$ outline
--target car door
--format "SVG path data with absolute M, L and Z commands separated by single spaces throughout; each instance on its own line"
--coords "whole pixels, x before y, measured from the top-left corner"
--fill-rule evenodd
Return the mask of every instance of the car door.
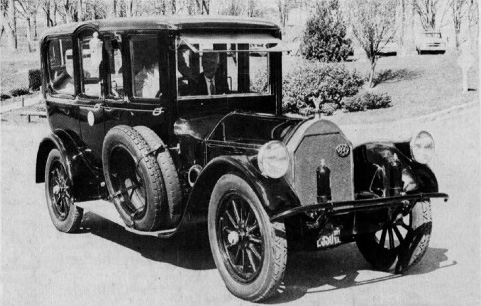
M 161 43 L 158 33 L 139 33 L 119 36 L 105 40 L 107 53 L 109 57 L 109 72 L 107 76 L 107 91 L 104 110 L 106 131 L 119 124 L 125 124 L 131 126 L 147 126 L 159 134 L 167 143 L 167 127 L 166 122 L 168 110 L 165 92 L 165 80 L 167 73 L 165 55 L 165 46 Z
M 78 45 L 79 51 L 77 75 L 79 79 L 79 83 L 77 104 L 79 108 L 79 121 L 81 136 L 82 139 L 92 151 L 96 157 L 100 159 L 102 151 L 103 140 L 105 136 L 105 127 L 104 123 L 105 119 L 103 106 L 104 100 L 103 86 L 104 82 L 103 61 L 103 42 L 98 32 L 93 28 L 86 28 L 81 31 L 78 36 Z

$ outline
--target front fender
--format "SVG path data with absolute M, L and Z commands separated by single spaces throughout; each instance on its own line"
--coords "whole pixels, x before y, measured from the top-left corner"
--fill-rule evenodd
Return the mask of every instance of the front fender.
M 428 165 L 418 163 L 411 159 L 403 144 L 377 143 L 370 143 L 357 147 L 354 151 L 355 185 L 356 193 L 369 189 L 369 186 L 365 184 L 373 181 L 372 171 L 385 165 L 389 164 L 389 160 L 396 156 L 400 161 L 403 172 L 403 178 L 404 188 L 408 187 L 407 185 L 411 184 L 407 193 L 419 192 L 430 193 L 439 191 L 436 177 Z
M 254 191 L 259 198 L 268 215 L 272 216 L 281 211 L 301 205 L 299 200 L 288 183 L 284 178 L 278 179 L 274 179 L 263 177 L 248 157 L 244 156 L 220 156 L 212 160 L 203 170 L 199 176 L 191 192 L 185 208 L 185 215 L 182 226 L 188 223 L 196 223 L 206 220 L 210 198 L 215 185 L 222 175 L 229 173 L 237 175 L 245 180 Z

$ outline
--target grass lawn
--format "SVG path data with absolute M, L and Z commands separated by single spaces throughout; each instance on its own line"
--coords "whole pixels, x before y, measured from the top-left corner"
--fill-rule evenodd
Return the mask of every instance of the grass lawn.
M 392 107 L 384 109 L 352 113 L 334 113 L 336 122 L 347 123 L 369 123 L 383 121 L 390 121 L 402 118 L 414 117 L 428 114 L 455 106 L 479 100 L 479 58 L 476 58 L 476 62 L 470 70 L 468 76 L 470 92 L 462 94 L 462 79 L 461 70 L 456 61 L 457 55 L 453 54 L 436 55 L 415 55 L 403 57 L 394 56 L 380 58 L 376 68 L 376 86 L 369 90 L 380 93 L 384 92 L 392 96 Z M 356 70 L 367 77 L 369 72 L 369 63 L 364 60 L 344 63 L 349 70 Z M 299 58 L 287 56 L 284 62 L 284 70 L 286 71 L 295 65 Z
M 0 50 L 1 55 L 0 58 L 0 89 L 1 93 L 10 95 L 10 90 L 21 88 L 28 88 L 28 71 L 31 69 L 40 69 L 39 58 L 39 52 L 10 52 L 5 47 L 1 47 Z M 12 97 L 12 98 L 1 101 L 2 105 L 14 103 L 18 103 L 23 97 Z M 27 98 L 33 94 L 25 95 L 24 98 Z

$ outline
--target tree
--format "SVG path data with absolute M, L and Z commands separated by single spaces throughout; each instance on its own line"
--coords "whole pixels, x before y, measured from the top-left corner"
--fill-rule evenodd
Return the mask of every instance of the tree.
M 473 49 L 476 44 L 479 38 L 479 4 L 478 0 L 467 0 L 468 4 L 468 27 L 469 35 L 472 41 L 472 43 Z
M 15 5 L 14 4 L 14 0 L 1 0 L 2 18 L 2 31 L 5 31 L 7 36 L 8 49 L 12 51 L 16 51 L 18 46 L 17 43 L 16 15 Z
M 38 12 L 39 0 L 16 0 L 16 5 L 17 3 L 16 9 L 19 13 L 19 16 L 25 20 L 27 25 L 27 41 L 29 53 L 34 51 L 32 33 L 32 22 Z
M 416 12 L 419 16 L 424 30 L 427 31 L 435 31 L 437 28 L 437 20 L 436 18 L 440 9 L 440 0 L 414 0 L 413 4 Z
M 252 17 L 262 17 L 263 15 L 263 11 L 259 8 L 257 0 L 248 0 L 247 9 L 247 16 Z
M 369 87 L 372 87 L 375 69 L 380 51 L 384 46 L 392 40 L 396 32 L 395 26 L 396 6 L 396 0 L 351 0 L 349 4 L 349 19 L 352 27 L 353 33 L 365 51 L 370 63 Z
M 228 0 L 221 3 L 219 3 L 219 14 L 222 15 L 236 16 L 240 16 L 245 14 L 246 10 L 245 4 L 243 0 Z
M 46 26 L 49 27 L 53 26 L 55 25 L 52 18 L 52 13 L 51 9 L 52 9 L 51 1 L 49 0 L 42 0 L 40 4 L 40 6 L 44 12 L 45 14 Z
M 302 55 L 307 59 L 315 59 L 323 62 L 344 61 L 352 50 L 351 44 L 351 40 L 346 38 L 346 26 L 341 14 L 338 0 L 321 0 L 318 4 L 312 17 L 308 19 L 302 40 L 301 49 Z
M 289 13 L 292 7 L 296 4 L 294 0 L 277 0 L 277 6 L 279 15 L 280 23 L 282 28 L 285 29 L 288 19 Z

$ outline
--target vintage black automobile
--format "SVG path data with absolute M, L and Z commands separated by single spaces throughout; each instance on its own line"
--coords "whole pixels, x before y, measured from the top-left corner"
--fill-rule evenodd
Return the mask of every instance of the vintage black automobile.
M 45 183 L 48 210 L 56 229 L 65 232 L 73 232 L 80 228 L 83 211 L 78 202 L 96 199 L 108 200 L 114 204 L 127 227 L 141 234 L 147 232 L 164 238 L 206 223 L 214 261 L 229 291 L 238 297 L 252 301 L 262 301 L 276 293 L 284 275 L 288 251 L 322 249 L 356 241 L 361 253 L 375 268 L 402 273 L 420 260 L 428 247 L 432 224 L 430 199 L 449 197 L 439 192 L 436 177 L 427 165 L 434 154 L 434 141 L 429 133 L 422 131 L 403 141 L 366 142 L 354 145 L 334 122 L 317 117 L 295 118 L 282 115 L 282 53 L 287 50 L 281 39 L 281 31 L 275 24 L 257 19 L 182 17 L 163 18 L 157 17 L 90 21 L 69 24 L 49 29 L 41 39 L 42 88 L 52 132 L 40 144 L 37 157 L 36 183 Z

